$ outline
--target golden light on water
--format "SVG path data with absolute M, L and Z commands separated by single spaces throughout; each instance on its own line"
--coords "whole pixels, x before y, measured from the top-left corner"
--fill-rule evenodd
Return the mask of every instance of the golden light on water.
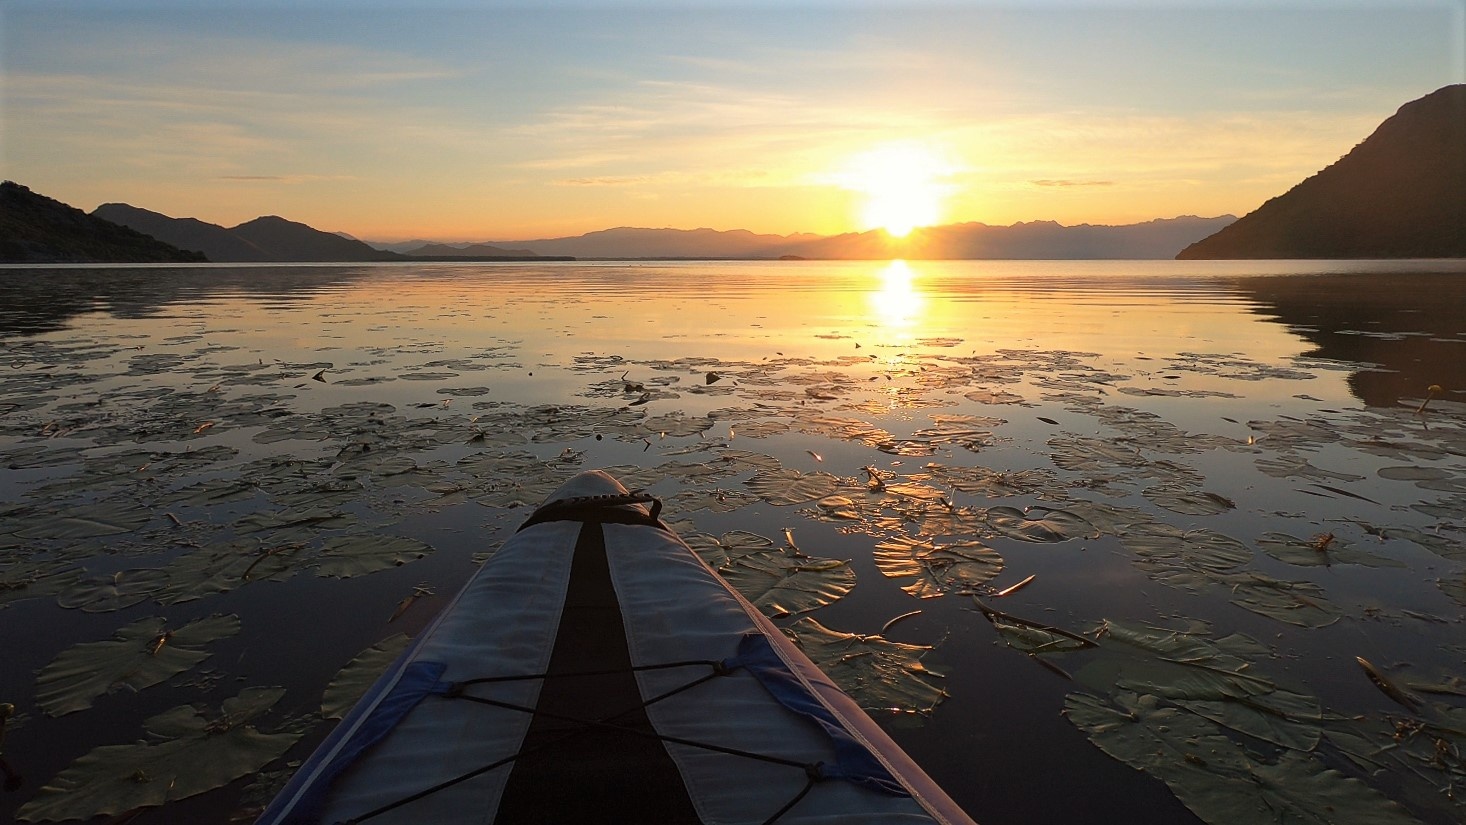
M 873 318 L 877 320 L 882 329 L 893 332 L 904 332 L 921 324 L 926 297 L 916 286 L 916 275 L 904 260 L 893 260 L 884 266 L 878 273 L 880 288 L 870 293 L 869 297 Z

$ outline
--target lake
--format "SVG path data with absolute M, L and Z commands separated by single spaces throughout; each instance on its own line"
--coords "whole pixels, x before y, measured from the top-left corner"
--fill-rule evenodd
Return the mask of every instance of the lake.
M 0 701 L 14 704 L 0 744 L 10 785 L 0 797 L 0 819 L 85 817 L 156 806 L 131 822 L 249 821 L 370 676 L 424 625 L 545 494 L 578 470 L 601 467 L 659 496 L 675 529 L 811 651 L 846 650 L 821 662 L 980 823 L 1461 822 L 1466 804 L 1466 262 L 682 262 L 0 269 Z

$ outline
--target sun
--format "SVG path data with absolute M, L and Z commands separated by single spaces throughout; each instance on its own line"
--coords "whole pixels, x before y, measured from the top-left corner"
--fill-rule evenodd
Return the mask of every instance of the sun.
M 886 144 L 853 156 L 836 177 L 840 185 L 862 195 L 861 224 L 864 229 L 883 229 L 892 236 L 904 237 L 915 228 L 937 224 L 942 218 L 943 204 L 951 187 L 947 181 L 954 171 L 939 151 L 919 142 L 898 142 Z

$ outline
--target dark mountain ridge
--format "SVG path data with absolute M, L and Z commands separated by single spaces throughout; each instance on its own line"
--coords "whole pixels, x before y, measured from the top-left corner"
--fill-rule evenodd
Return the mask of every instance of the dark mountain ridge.
M 1466 83 L 1443 88 L 1403 106 L 1345 156 L 1224 229 L 1184 249 L 1178 259 L 1244 258 L 1431 258 L 1466 257 Z
M 881 259 L 900 257 L 915 259 L 1169 259 L 1186 246 L 1215 232 L 1237 219 L 1233 215 L 1206 218 L 1189 216 L 1116 226 L 1082 224 L 1068 227 L 1053 221 L 1037 221 L 998 227 L 975 222 L 918 228 L 905 238 L 896 238 L 880 230 L 825 236 L 803 233 L 787 235 L 758 234 L 745 230 L 681 229 L 621 227 L 587 233 L 580 236 L 494 243 L 527 247 L 540 254 L 572 255 L 581 258 L 776 258 L 788 256 L 832 260 Z
M 180 248 L 201 252 L 214 262 L 312 262 L 404 260 L 401 256 L 374 248 L 368 244 L 275 216 L 264 216 L 228 229 L 193 218 L 175 218 L 122 203 L 109 203 L 98 206 L 93 215 L 145 233 Z
M 172 246 L 140 232 L 88 214 L 71 206 L 33 192 L 27 187 L 5 180 L 0 186 L 0 262 L 15 263 L 176 262 L 201 262 L 204 256 Z

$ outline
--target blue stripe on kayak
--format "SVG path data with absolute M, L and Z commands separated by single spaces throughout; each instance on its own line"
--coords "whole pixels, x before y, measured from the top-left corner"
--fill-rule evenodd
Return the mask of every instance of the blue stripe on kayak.
M 820 765 L 820 774 L 824 777 L 840 779 L 892 796 L 911 796 L 908 792 L 860 741 L 855 739 L 834 715 L 790 670 L 766 636 L 760 633 L 750 633 L 741 639 L 736 657 L 726 662 L 728 666 L 741 666 L 751 673 L 781 705 L 817 723 L 829 739 L 836 754 L 835 763 Z
M 419 661 L 407 664 L 392 689 L 355 728 L 332 760 L 320 769 L 311 785 L 299 796 L 281 825 L 313 825 L 319 821 L 325 798 L 333 782 L 367 750 L 380 741 L 427 695 L 446 693 L 451 683 L 439 681 L 447 666 L 443 663 Z

